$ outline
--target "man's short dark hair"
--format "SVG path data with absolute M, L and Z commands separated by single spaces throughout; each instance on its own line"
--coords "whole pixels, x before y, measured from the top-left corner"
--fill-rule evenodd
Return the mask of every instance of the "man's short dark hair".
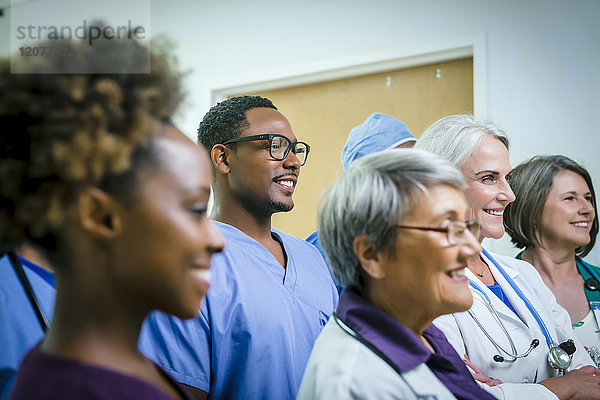
M 204 146 L 206 150 L 210 153 L 213 146 L 241 136 L 242 132 L 250 126 L 246 117 L 246 111 L 255 108 L 268 108 L 277 109 L 269 99 L 259 96 L 240 96 L 230 98 L 219 103 L 214 106 L 208 111 L 199 125 L 198 132 L 198 142 Z

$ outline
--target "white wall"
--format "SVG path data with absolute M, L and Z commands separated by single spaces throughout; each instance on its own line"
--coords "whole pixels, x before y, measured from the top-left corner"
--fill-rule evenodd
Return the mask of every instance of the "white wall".
M 522 0 L 500 1 L 470 0 L 375 0 L 365 1 L 313 0 L 290 2 L 267 0 L 253 2 L 241 1 L 153 1 L 152 6 L 152 33 L 167 33 L 179 43 L 177 51 L 183 66 L 194 69 L 189 78 L 190 104 L 180 120 L 181 127 L 193 136 L 200 119 L 211 105 L 208 88 L 216 80 L 250 80 L 254 77 L 279 76 L 302 66 L 307 68 L 371 54 L 395 53 L 404 48 L 415 49 L 455 38 L 483 35 L 487 38 L 487 115 L 505 128 L 512 140 L 511 160 L 514 165 L 536 154 L 563 154 L 583 163 L 594 177 L 594 182 L 600 193 L 600 130 L 594 119 L 600 111 L 600 103 L 597 99 L 600 91 L 600 0 Z M 515 254 L 507 239 L 489 246 L 500 252 Z M 600 266 L 600 244 L 588 259 Z
M 564 154 L 584 164 L 593 176 L 600 192 L 600 130 L 594 121 L 600 109 L 597 97 L 600 91 L 600 0 L 375 0 L 363 1 L 341 0 L 306 0 L 300 1 L 264 0 L 257 2 L 245 0 L 215 1 L 153 0 L 152 5 L 152 34 L 167 33 L 178 43 L 176 52 L 183 66 L 192 70 L 187 80 L 190 95 L 188 106 L 179 119 L 180 127 L 193 137 L 199 121 L 211 105 L 208 88 L 215 80 L 251 80 L 255 77 L 278 76 L 302 67 L 317 66 L 384 52 L 397 53 L 399 49 L 415 49 L 455 38 L 484 35 L 487 39 L 487 115 L 506 129 L 513 143 L 511 158 L 514 165 L 536 154 Z M 496 251 L 514 254 L 506 240 L 502 245 L 493 244 Z M 588 260 L 600 266 L 600 245 Z M 6 31 L 0 19 L 0 36 Z M 2 48 L 5 39 L 0 37 Z

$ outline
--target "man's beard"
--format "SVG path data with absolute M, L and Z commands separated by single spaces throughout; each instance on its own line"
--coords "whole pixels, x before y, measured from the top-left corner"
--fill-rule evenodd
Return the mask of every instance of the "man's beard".
M 269 200 L 269 205 L 271 209 L 274 213 L 277 212 L 288 212 L 292 210 L 294 206 L 293 201 L 291 204 L 287 204 L 283 202 L 273 201 L 274 200 Z

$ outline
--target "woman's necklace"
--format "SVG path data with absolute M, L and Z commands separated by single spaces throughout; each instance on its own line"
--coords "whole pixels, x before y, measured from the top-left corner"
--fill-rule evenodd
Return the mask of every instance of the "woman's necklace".
M 486 270 L 486 264 L 480 256 L 480 259 L 483 265 L 483 268 L 481 272 L 475 272 L 475 273 L 478 277 L 483 278 L 485 274 Z

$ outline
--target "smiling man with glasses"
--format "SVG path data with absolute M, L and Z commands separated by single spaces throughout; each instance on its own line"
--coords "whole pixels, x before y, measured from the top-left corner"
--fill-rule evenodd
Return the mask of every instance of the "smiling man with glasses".
M 273 159 L 281 161 L 287 158 L 290 150 L 294 153 L 300 162 L 301 167 L 305 164 L 311 147 L 306 142 L 296 142 L 292 143 L 286 136 L 279 134 L 262 134 L 260 135 L 253 135 L 229 140 L 223 143 L 225 145 L 236 143 L 252 141 L 268 141 L 269 147 L 269 154 Z
M 273 213 L 290 211 L 294 205 L 292 198 L 302 167 L 307 162 L 310 146 L 296 138 L 289 122 L 268 99 L 257 96 L 233 97 L 216 105 L 206 115 L 198 128 L 198 139 L 211 155 L 215 177 L 212 218 L 228 242 L 223 255 L 213 258 L 211 289 L 199 317 L 186 322 L 161 314 L 154 314 L 147 321 L 141 343 L 142 349 L 183 383 L 189 386 L 198 398 L 227 399 L 295 399 L 314 341 L 337 305 L 337 292 L 323 258 L 311 244 L 270 227 Z

